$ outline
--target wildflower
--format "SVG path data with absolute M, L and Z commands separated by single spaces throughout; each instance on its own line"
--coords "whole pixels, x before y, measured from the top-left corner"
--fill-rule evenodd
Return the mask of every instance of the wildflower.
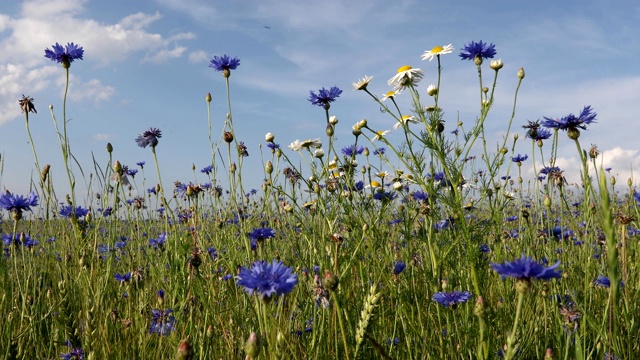
M 206 249 L 210 259 L 214 261 L 217 260 L 219 255 L 217 250 L 213 246 L 211 247 L 207 247 Z
M 495 45 L 491 44 L 483 43 L 483 41 L 475 42 L 473 41 L 467 45 L 465 45 L 460 54 L 461 60 L 470 60 L 479 61 L 475 59 L 477 58 L 481 60 L 483 59 L 492 58 L 496 55 Z
M 157 249 L 160 248 L 164 248 L 162 247 L 166 244 L 167 238 L 167 234 L 168 233 L 164 232 L 157 237 L 159 238 L 153 238 L 149 239 L 149 246 L 150 246 Z
M 211 174 L 212 170 L 213 170 L 213 166 L 211 165 L 209 165 L 200 170 L 200 172 L 208 175 Z
M 61 64 L 65 68 L 69 68 L 72 62 L 77 59 L 82 60 L 84 51 L 82 47 L 80 47 L 75 44 L 71 42 L 72 43 L 68 43 L 63 49 L 63 46 L 57 43 L 51 46 L 53 50 L 45 49 L 45 57 L 57 62 Z
M 411 66 L 408 65 L 400 67 L 397 71 L 397 74 L 388 80 L 388 85 L 394 87 L 394 91 L 399 91 L 410 85 L 417 84 L 422 78 L 424 74 L 424 71 L 418 68 L 414 69 Z
M 548 280 L 561 277 L 561 271 L 556 270 L 560 264 L 560 261 L 556 262 L 552 267 L 545 267 L 541 264 L 537 262 L 530 257 L 526 257 L 523 254 L 522 257 L 511 262 L 506 261 L 502 264 L 491 263 L 492 269 L 501 275 L 502 279 L 509 277 L 513 277 L 520 279 L 530 280 L 531 279 Z
M 490 67 L 495 70 L 497 71 L 501 69 L 504 65 L 501 59 L 497 59 L 499 60 L 492 60 L 490 63 Z
M 426 193 L 422 191 L 415 191 L 412 195 L 413 199 L 417 201 L 423 201 L 428 199 L 428 193 Z
M 406 263 L 401 260 L 397 260 L 399 261 L 395 261 L 393 265 L 393 274 L 397 276 L 398 275 L 404 271 L 406 267 Z
M 266 146 L 270 148 L 272 153 L 276 150 L 280 148 L 280 144 L 275 143 L 271 142 L 267 144 L 268 145 Z
M 338 87 L 334 86 L 327 90 L 328 89 L 323 88 L 319 89 L 317 94 L 310 90 L 310 96 L 308 100 L 313 105 L 322 107 L 327 110 L 330 108 L 330 103 L 335 101 L 339 97 L 342 92 Z
M 136 169 L 127 169 L 125 173 L 127 174 L 125 175 L 131 176 L 133 179 L 135 176 L 138 172 L 138 170 Z
M 597 287 L 608 288 L 610 287 L 610 282 L 609 278 L 603 275 L 599 275 L 596 279 L 593 280 L 593 284 Z
M 375 132 L 375 134 L 373 138 L 373 140 L 380 140 L 384 139 L 384 137 L 391 131 L 387 130 L 383 130 L 385 131 L 379 131 Z M 375 152 L 374 150 L 374 154 L 375 156 Z
M 467 302 L 472 296 L 471 292 L 465 291 L 454 291 L 452 292 L 439 292 L 433 295 L 432 299 L 437 302 L 441 305 L 446 307 L 455 308 L 457 304 Z
M 161 132 L 159 129 L 151 127 L 143 133 L 138 136 L 135 140 L 138 145 L 143 148 L 150 146 L 154 149 L 158 144 L 158 139 L 161 138 Z
M 559 130 L 567 130 L 570 138 L 575 139 L 579 137 L 579 129 L 586 130 L 586 126 L 594 122 L 597 114 L 593 112 L 590 106 L 585 106 L 577 118 L 573 113 L 559 119 L 553 119 L 545 117 L 542 125 L 548 128 Z
M 235 70 L 240 64 L 240 60 L 236 57 L 230 57 L 227 55 L 220 56 L 222 57 L 214 56 L 210 62 L 209 67 L 210 67 L 217 71 L 221 71 L 224 77 L 228 78 L 230 75 L 230 70 Z
M 524 161 L 528 159 L 528 155 L 522 155 L 518 154 L 517 156 L 513 157 L 512 158 L 512 162 L 514 162 L 518 164 L 519 165 Z
M 76 217 L 74 218 L 80 218 L 86 216 L 89 212 L 89 210 L 80 206 L 78 206 L 74 209 L 72 206 L 68 205 L 64 205 L 60 207 L 59 212 L 60 215 L 65 218 L 70 218 L 74 216 Z
M 162 336 L 168 336 L 170 332 L 175 329 L 175 324 L 176 320 L 172 313 L 173 311 L 170 307 L 166 310 L 152 309 L 151 312 L 151 324 L 149 329 L 149 333 L 156 333 Z
M 243 157 L 247 157 L 249 156 L 246 145 L 245 146 L 244 142 L 239 142 L 237 146 L 238 155 Z
M 64 360 L 83 360 L 84 358 L 84 353 L 82 349 L 80 348 L 72 348 L 70 352 L 66 353 L 60 354 L 61 359 Z
M 412 123 L 416 124 L 419 122 L 418 121 L 415 116 L 409 115 L 403 115 L 400 119 L 393 127 L 395 129 L 397 129 L 402 126 L 408 125 L 408 123 Z
M 365 77 L 352 84 L 355 91 L 356 90 L 366 90 L 367 87 L 370 82 L 373 78 L 373 77 L 365 75 Z
M 136 165 L 137 165 L 142 169 L 144 168 L 145 162 L 146 161 L 139 161 L 141 162 L 137 162 Z
M 321 141 L 318 137 L 318 139 L 311 140 L 307 140 L 299 141 L 301 140 L 296 140 L 288 146 L 291 150 L 295 151 L 299 151 L 303 148 L 305 148 L 309 149 L 311 147 L 316 148 L 320 148 L 322 145 Z
M 343 155 L 352 157 L 358 155 L 362 154 L 363 150 L 364 152 L 364 146 L 351 145 L 350 146 L 342 148 L 342 151 L 341 149 Z
M 380 148 L 379 148 L 373 151 L 374 156 L 375 155 L 379 155 L 381 156 L 385 154 L 386 148 L 382 147 Z
M 115 280 L 122 283 L 127 282 L 131 279 L 131 272 L 127 272 L 129 273 L 121 274 L 118 273 L 114 274 L 114 276 Z
M 27 113 L 31 112 L 36 113 L 38 113 L 37 112 L 33 103 L 34 99 L 30 97 L 23 94 L 21 99 L 19 100 L 19 104 L 22 110 L 22 112 Z
M 252 232 L 248 234 L 250 239 L 253 241 L 259 242 L 267 239 L 275 237 L 275 231 L 271 228 L 267 227 L 264 227 L 260 228 L 255 228 Z
M 237 278 L 237 285 L 242 286 L 247 293 L 251 295 L 256 291 L 265 300 L 269 299 L 273 296 L 280 296 L 291 292 L 298 281 L 296 275 L 292 273 L 292 269 L 286 266 L 277 260 L 273 260 L 273 262 L 269 263 L 265 261 L 257 261 L 253 263 L 250 269 L 242 267 Z
M 400 91 L 398 90 L 392 90 L 394 91 L 390 91 L 384 94 L 381 100 L 382 101 L 384 101 L 388 99 L 393 99 L 396 95 L 400 94 Z
M 422 60 L 427 60 L 431 61 L 434 57 L 442 55 L 451 53 L 454 49 L 453 44 L 449 44 L 444 46 L 436 46 L 430 50 L 429 51 L 425 51 L 422 56 Z
M 430 84 L 427 88 L 427 93 L 429 96 L 433 96 L 437 95 L 438 91 L 438 87 L 433 84 Z
M 7 191 L 0 196 L 0 208 L 4 209 L 14 214 L 14 219 L 18 220 L 21 219 L 23 211 L 32 211 L 31 208 L 38 205 L 38 197 L 35 192 L 31 192 L 28 198 L 26 198 L 20 195 L 14 195 Z

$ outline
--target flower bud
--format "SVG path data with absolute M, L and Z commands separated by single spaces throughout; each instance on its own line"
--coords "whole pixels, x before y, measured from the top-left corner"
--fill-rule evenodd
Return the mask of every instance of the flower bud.
M 503 67 L 503 63 L 501 59 L 497 59 L 499 60 L 492 60 L 490 63 L 490 67 L 495 70 L 497 71 L 501 69 Z
M 628 186 L 631 187 L 633 183 L 632 184 L 632 179 L 630 178 L 628 178 L 627 183 Z
M 543 205 L 548 208 L 550 208 L 552 204 L 552 201 L 549 195 L 546 195 L 543 201 Z
M 520 79 L 524 79 L 525 77 L 525 73 L 524 68 L 521 67 L 518 71 L 517 73 L 517 77 Z
M 397 181 L 393 183 L 393 186 L 394 190 L 398 191 L 402 189 L 403 188 L 403 184 L 401 182 Z
M 235 162 L 231 164 L 230 169 L 230 173 L 232 173 L 232 174 L 236 172 L 237 167 L 235 163 Z
M 273 171 L 273 166 L 271 161 L 269 159 L 265 165 L 265 171 L 267 174 L 271 174 Z
M 314 157 L 318 158 L 322 158 L 324 155 L 324 150 L 321 148 L 319 148 L 314 151 Z
M 354 126 L 352 129 L 352 134 L 357 137 L 358 136 L 362 133 L 361 131 L 358 127 Z
M 111 154 L 113 150 L 113 147 L 111 143 L 109 142 L 106 147 L 107 152 Z
M 205 99 L 207 103 L 210 103 L 212 101 L 212 97 L 210 93 L 210 92 L 206 95 Z
M 180 341 L 177 351 L 176 356 L 176 360 L 189 360 L 193 359 L 194 355 L 194 351 L 189 342 L 186 338 Z
M 273 142 L 275 137 L 274 134 L 273 134 L 269 132 L 265 136 L 265 140 L 268 142 Z
M 474 64 L 476 64 L 478 66 L 482 65 L 483 61 L 482 56 L 478 55 L 477 54 L 474 58 Z
M 610 180 L 612 186 L 615 186 L 616 182 L 616 180 L 615 176 L 612 176 Z
M 334 130 L 333 125 L 329 124 L 328 123 L 325 131 L 326 135 L 330 137 L 334 135 Z
M 122 167 L 121 163 L 117 160 L 116 160 L 113 166 L 113 172 L 120 175 L 122 172 Z
M 569 128 L 567 131 L 568 137 L 573 140 L 577 140 L 578 139 L 580 135 L 580 131 L 576 128 Z
M 230 143 L 233 141 L 234 137 L 232 132 L 226 131 L 223 134 L 223 138 L 225 142 Z
M 430 96 L 434 96 L 438 94 L 438 88 L 434 85 L 432 84 L 428 86 L 427 90 L 427 94 Z
M 332 125 L 336 125 L 338 122 L 338 120 L 336 116 L 331 116 L 329 119 L 329 123 Z
M 41 175 L 41 179 L 43 183 L 46 182 L 48 174 L 50 170 L 51 166 L 50 164 L 46 164 L 43 169 Z
M 252 359 L 256 359 L 260 353 L 260 346 L 261 348 L 260 340 L 258 336 L 255 332 L 251 332 L 246 342 L 245 341 L 244 349 L 247 355 L 247 358 Z

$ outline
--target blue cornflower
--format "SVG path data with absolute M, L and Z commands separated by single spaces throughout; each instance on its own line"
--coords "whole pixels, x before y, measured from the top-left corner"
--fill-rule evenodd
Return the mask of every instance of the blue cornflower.
M 543 174 L 547 175 L 553 173 L 557 173 L 562 172 L 560 168 L 558 167 L 551 167 L 547 166 L 540 170 L 540 173 Z
M 379 148 L 373 151 L 374 156 L 375 155 L 379 155 L 381 156 L 385 154 L 386 148 L 382 147 L 380 148 Z
M 518 279 L 527 280 L 533 279 L 548 280 L 561 277 L 561 271 L 556 270 L 560 264 L 560 260 L 550 267 L 546 267 L 532 259 L 532 257 L 526 257 L 523 254 L 522 257 L 511 262 L 506 261 L 502 264 L 498 264 L 492 263 L 490 264 L 493 270 L 499 273 L 503 279 L 510 277 L 514 277 Z
M 322 107 L 328 110 L 330 106 L 330 103 L 334 101 L 341 95 L 342 91 L 338 87 L 334 86 L 327 90 L 328 89 L 323 88 L 319 89 L 317 94 L 310 90 L 310 96 L 308 100 L 314 105 Z
M 606 288 L 609 288 L 610 286 L 610 282 L 609 278 L 603 275 L 599 275 L 593 282 L 594 286 Z
M 168 336 L 170 332 L 175 329 L 175 324 L 176 320 L 172 313 L 173 311 L 170 307 L 166 310 L 152 309 L 151 312 L 151 324 L 149 329 L 149 333 L 156 333 L 162 336 Z
M 127 282 L 131 279 L 131 272 L 127 272 L 129 273 L 121 274 L 118 273 L 114 274 L 114 276 L 115 280 L 122 283 Z
M 422 191 L 415 191 L 412 195 L 413 199 L 417 201 L 423 201 L 428 199 L 428 193 L 426 193 Z
M 61 359 L 64 360 L 83 360 L 84 358 L 84 353 L 82 349 L 80 348 L 72 348 L 72 350 L 68 353 L 66 353 L 60 354 Z
M 159 238 L 153 238 L 149 239 L 149 246 L 150 246 L 157 249 L 159 248 L 163 248 L 166 243 L 167 239 L 167 234 L 166 232 L 162 232 L 158 237 Z
M 207 247 L 207 253 L 208 253 L 211 260 L 217 260 L 219 255 L 217 250 L 213 246 L 211 247 Z
M 636 202 L 640 202 L 640 193 L 639 193 L 634 190 L 634 191 L 633 195 Z
M 133 179 L 138 172 L 138 170 L 136 169 L 127 169 L 126 174 L 132 177 Z
M 406 267 L 406 263 L 401 260 L 400 260 L 393 262 L 393 274 L 397 276 L 398 275 L 404 271 Z
M 442 219 L 435 224 L 433 225 L 435 230 L 439 231 L 444 230 L 449 228 L 451 223 L 449 219 Z
M 158 144 L 158 139 L 161 138 L 161 130 L 152 127 L 147 130 L 138 136 L 135 140 L 138 146 L 145 148 L 148 146 L 155 148 Z
M 528 155 L 522 155 L 518 154 L 517 156 L 513 157 L 512 158 L 512 162 L 518 163 L 522 163 L 524 161 L 528 159 Z
M 84 51 L 82 47 L 80 47 L 72 42 L 68 44 L 64 47 L 56 42 L 56 44 L 51 46 L 53 50 L 45 49 L 45 57 L 62 64 L 63 67 L 68 68 L 73 61 L 77 59 L 82 60 Z
M 292 274 L 292 269 L 286 266 L 277 260 L 273 260 L 273 262 L 269 263 L 265 261 L 257 261 L 253 263 L 251 269 L 242 267 L 237 278 L 237 285 L 242 286 L 247 293 L 251 295 L 256 291 L 264 299 L 269 299 L 273 296 L 280 296 L 291 292 L 298 281 L 296 274 Z
M 248 234 L 250 239 L 257 242 L 265 240 L 270 238 L 275 237 L 275 231 L 271 228 L 267 227 L 264 227 L 260 228 L 254 228 L 252 232 Z
M 267 142 L 267 147 L 269 147 L 273 153 L 275 150 L 280 148 L 280 144 L 275 143 L 271 142 L 269 142 L 268 144 Z
M 593 122 L 595 122 L 595 118 L 597 114 L 593 112 L 590 106 L 585 106 L 577 118 L 574 114 L 570 114 L 564 117 L 559 119 L 555 119 L 544 117 L 545 120 L 541 123 L 544 127 L 562 130 L 566 130 L 579 128 L 585 130 L 587 125 Z
M 230 57 L 227 55 L 220 56 L 222 57 L 214 56 L 210 62 L 209 67 L 210 67 L 217 71 L 222 71 L 227 78 L 230 71 L 228 70 L 235 70 L 240 64 L 239 58 L 235 57 Z
M 150 194 L 157 195 L 156 187 L 152 187 L 147 189 L 147 193 Z
M 350 157 L 362 154 L 364 150 L 364 146 L 356 145 L 355 144 L 342 148 L 342 154 Z
M 550 138 L 552 134 L 549 130 L 542 128 L 538 128 L 534 133 L 528 132 L 526 133 L 526 137 L 530 138 L 533 140 L 537 141 L 546 140 Z
M 452 292 L 439 292 L 433 295 L 432 299 L 437 302 L 441 305 L 447 307 L 456 308 L 457 304 L 467 302 L 472 296 L 471 292 L 465 291 L 454 291 Z
M 36 240 L 30 237 L 29 234 L 23 233 L 18 234 L 10 233 L 8 234 L 2 234 L 1 236 L 3 244 L 6 246 L 13 244 L 17 246 L 22 245 L 30 248 L 34 246 L 39 245 L 39 241 Z
M 380 201 L 390 201 L 396 198 L 397 195 L 395 193 L 389 192 L 377 192 L 373 194 L 373 199 Z
M 66 218 L 70 218 L 75 215 L 75 218 L 81 218 L 85 216 L 89 213 L 89 210 L 80 206 L 77 206 L 74 210 L 71 205 L 62 205 L 59 210 L 59 214 L 63 217 Z
M 145 162 L 146 161 L 142 161 L 135 163 L 142 169 L 144 168 Z
M 26 198 L 20 195 L 14 195 L 7 191 L 0 196 L 0 208 L 2 208 L 13 213 L 18 220 L 21 218 L 23 210 L 32 211 L 31 208 L 38 205 L 38 197 L 35 192 L 31 192 L 28 198 Z
M 209 175 L 212 171 L 213 170 L 213 166 L 211 165 L 209 165 L 200 170 L 201 173 Z
M 495 45 L 491 44 L 483 43 L 483 41 L 479 41 L 478 43 L 472 41 L 467 45 L 465 45 L 459 55 L 461 58 L 461 60 L 474 60 L 477 58 L 483 59 L 492 58 L 496 55 Z
M 510 216 L 504 219 L 505 222 L 510 222 L 518 220 L 518 216 L 517 215 L 514 215 Z

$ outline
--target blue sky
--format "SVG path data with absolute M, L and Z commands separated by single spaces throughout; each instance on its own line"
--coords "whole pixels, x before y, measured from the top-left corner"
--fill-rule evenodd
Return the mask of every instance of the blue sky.
M 207 66 L 212 56 L 227 54 L 241 58 L 241 64 L 231 75 L 232 103 L 236 136 L 247 144 L 250 155 L 244 166 L 249 187 L 257 187 L 263 182 L 259 143 L 264 146 L 264 134 L 271 131 L 283 148 L 296 139 L 324 137 L 324 111 L 308 103 L 309 91 L 336 85 L 345 91 L 330 109 L 340 120 L 336 133 L 340 147 L 352 143 L 351 126 L 364 117 L 377 129 L 391 129 L 393 124 L 363 92 L 352 91 L 351 84 L 366 75 L 375 77 L 368 89 L 380 95 L 390 90 L 386 82 L 400 66 L 409 65 L 426 70 L 420 89 L 436 81 L 436 62 L 420 61 L 421 54 L 437 45 L 454 44 L 455 53 L 442 56 L 443 76 L 440 94 L 449 131 L 459 117 L 469 125 L 478 113 L 476 66 L 457 57 L 460 48 L 473 40 L 493 43 L 505 65 L 500 74 L 494 108 L 486 124 L 490 149 L 500 140 L 510 115 L 517 70 L 523 66 L 527 74 L 520 91 L 514 126 L 524 139 L 521 127 L 528 120 L 578 113 L 584 105 L 591 105 L 598 114 L 598 122 L 582 133 L 581 144 L 586 148 L 595 143 L 603 153 L 604 164 L 625 183 L 628 176 L 640 179 L 640 161 L 637 136 L 640 125 L 640 72 L 634 55 L 640 53 L 640 5 L 630 1 L 533 2 L 419 1 L 327 1 L 319 2 L 268 0 L 257 2 L 189 0 L 30 0 L 0 3 L 0 111 L 0 152 L 5 162 L 0 187 L 24 194 L 35 166 L 18 101 L 22 94 L 33 96 L 38 113 L 29 118 L 40 163 L 52 163 L 55 180 L 63 190 L 66 186 L 62 158 L 48 107 L 52 103 L 57 117 L 61 118 L 64 69 L 44 57 L 44 49 L 56 43 L 76 42 L 85 48 L 84 60 L 72 63 L 70 93 L 67 108 L 71 147 L 87 174 L 93 171 L 93 156 L 102 167 L 107 161 L 106 142 L 114 144 L 114 159 L 131 166 L 144 160 L 148 187 L 156 182 L 151 151 L 137 147 L 133 139 L 148 127 L 158 127 L 164 133 L 157 150 L 165 187 L 175 181 L 207 181 L 198 171 L 210 162 L 205 94 L 212 92 L 214 134 L 219 134 L 227 111 L 224 78 Z M 570 181 L 579 178 L 575 145 L 562 136 L 557 163 Z M 520 141 L 516 152 L 530 155 L 530 142 Z M 190 169 L 195 164 L 196 178 Z M 265 159 L 271 155 L 263 149 Z

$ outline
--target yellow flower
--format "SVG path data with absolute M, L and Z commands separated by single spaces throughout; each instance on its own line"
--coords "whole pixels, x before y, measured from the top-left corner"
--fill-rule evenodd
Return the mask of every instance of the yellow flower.
M 451 45 L 453 44 L 449 44 L 445 46 L 436 46 L 430 50 L 429 51 L 425 51 L 423 55 L 422 56 L 422 60 L 427 60 L 431 61 L 435 57 L 443 54 L 447 54 L 451 53 L 454 49 L 455 48 Z

